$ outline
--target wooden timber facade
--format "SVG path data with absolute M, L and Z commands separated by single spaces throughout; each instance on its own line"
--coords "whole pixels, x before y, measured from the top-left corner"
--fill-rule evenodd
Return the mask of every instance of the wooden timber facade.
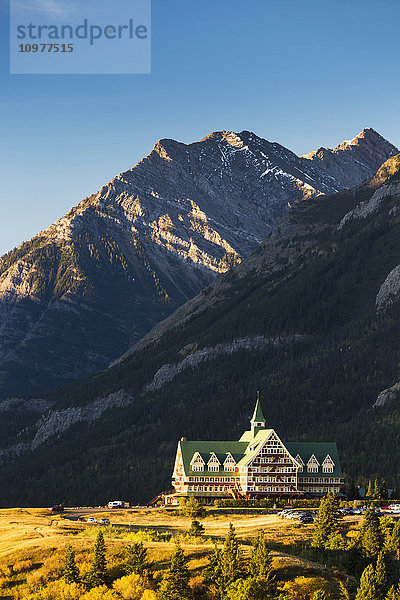
M 321 495 L 331 492 L 337 494 L 344 483 L 336 443 L 306 442 L 282 442 L 274 430 L 266 428 L 266 423 L 258 399 L 251 422 L 251 429 L 243 434 L 239 441 L 188 441 L 184 438 L 178 443 L 172 483 L 174 489 L 163 497 L 164 504 L 176 504 L 180 497 L 195 497 L 206 503 L 210 503 L 219 498 L 250 498 L 279 497 L 294 498 L 309 495 Z

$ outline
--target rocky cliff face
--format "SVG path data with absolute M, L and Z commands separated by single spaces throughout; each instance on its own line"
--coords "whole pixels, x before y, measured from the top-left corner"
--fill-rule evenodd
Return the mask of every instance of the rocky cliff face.
M 199 142 L 187 145 L 171 140 L 160 140 L 150 154 L 131 169 L 119 175 L 44 231 L 0 259 L 0 399 L 10 395 L 44 388 L 103 368 L 181 304 L 196 294 L 218 274 L 224 273 L 253 251 L 269 233 L 291 204 L 348 187 L 372 175 L 383 161 L 395 152 L 394 147 L 372 130 L 365 130 L 356 138 L 332 151 L 324 149 L 301 158 L 279 144 L 269 142 L 251 133 L 215 132 Z

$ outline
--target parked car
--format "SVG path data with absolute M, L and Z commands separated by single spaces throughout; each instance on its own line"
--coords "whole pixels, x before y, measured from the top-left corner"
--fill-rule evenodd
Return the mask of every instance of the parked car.
M 61 513 L 59 512 L 64 512 L 64 506 L 60 504 L 58 504 L 53 506 L 48 509 L 51 512 L 56 512 Z
M 301 511 L 297 510 L 293 510 L 293 511 L 287 514 L 286 517 L 288 519 L 298 519 L 303 514 Z
M 88 516 L 87 523 L 97 523 L 97 519 L 95 517 L 91 516 L 89 518 Z
M 303 515 L 299 517 L 299 523 L 304 524 L 311 524 L 314 522 L 314 518 L 310 515 Z
M 82 516 L 77 518 L 77 522 L 85 522 L 84 516 L 83 518 Z
M 107 518 L 102 518 L 99 520 L 99 524 L 103 524 L 108 525 L 110 524 L 110 520 Z

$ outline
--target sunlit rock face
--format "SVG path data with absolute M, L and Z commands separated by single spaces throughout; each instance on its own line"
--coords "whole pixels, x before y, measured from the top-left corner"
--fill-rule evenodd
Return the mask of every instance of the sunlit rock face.
M 396 149 L 374 131 L 367 129 L 350 142 L 345 142 L 333 150 L 321 149 L 302 158 L 279 144 L 269 142 L 249 132 L 215 132 L 197 143 L 185 144 L 167 139 L 159 141 L 149 155 L 132 168 L 118 175 L 95 194 L 83 201 L 47 229 L 0 259 L 0 399 L 11 395 L 38 390 L 102 369 L 140 338 L 155 324 L 201 290 L 217 275 L 226 272 L 257 248 L 292 204 L 354 185 L 373 174 Z
M 374 130 L 370 128 L 366 128 L 352 140 L 343 142 L 334 149 L 321 148 L 302 157 L 307 160 L 311 161 L 320 171 L 340 183 L 339 189 L 354 187 L 364 180 L 372 176 L 386 160 L 399 153 L 397 148 L 390 143 Z

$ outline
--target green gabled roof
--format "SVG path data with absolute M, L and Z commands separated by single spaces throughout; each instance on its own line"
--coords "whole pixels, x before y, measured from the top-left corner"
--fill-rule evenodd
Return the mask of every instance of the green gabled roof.
M 246 442 L 218 441 L 181 441 L 180 444 L 185 472 L 187 476 L 208 476 L 238 476 L 238 474 L 233 472 L 226 472 L 221 469 L 219 472 L 199 471 L 192 471 L 190 464 L 194 454 L 199 453 L 207 465 L 212 454 L 215 454 L 222 466 L 228 454 L 231 454 L 237 464 L 242 459 L 248 444 Z
M 214 453 L 222 466 L 230 453 L 238 466 L 244 466 L 256 456 L 261 446 L 274 430 L 270 429 L 261 429 L 254 438 L 251 431 L 245 432 L 239 441 L 183 441 L 179 442 L 182 454 L 184 469 L 187 476 L 206 477 L 220 476 L 239 477 L 238 473 L 221 470 L 217 472 L 201 471 L 192 471 L 190 464 L 194 455 L 199 453 L 206 465 Z M 317 473 L 309 473 L 305 470 L 298 475 L 302 477 L 343 477 L 336 443 L 332 442 L 282 442 L 293 459 L 299 454 L 305 466 L 314 454 L 321 466 L 328 454 L 334 462 L 334 473 L 323 473 L 321 468 Z M 246 451 L 249 447 L 252 451 Z
M 265 422 L 266 421 L 262 411 L 259 399 L 257 399 L 253 415 L 251 421 L 254 422 Z
M 295 459 L 298 454 L 302 458 L 305 468 L 303 472 L 298 474 L 301 477 L 341 477 L 343 476 L 337 447 L 335 442 L 283 442 L 288 451 Z M 329 455 L 334 463 L 334 468 L 333 473 L 323 473 L 321 468 L 317 473 L 308 473 L 306 470 L 307 463 L 313 454 L 316 458 L 321 466 L 327 455 Z

